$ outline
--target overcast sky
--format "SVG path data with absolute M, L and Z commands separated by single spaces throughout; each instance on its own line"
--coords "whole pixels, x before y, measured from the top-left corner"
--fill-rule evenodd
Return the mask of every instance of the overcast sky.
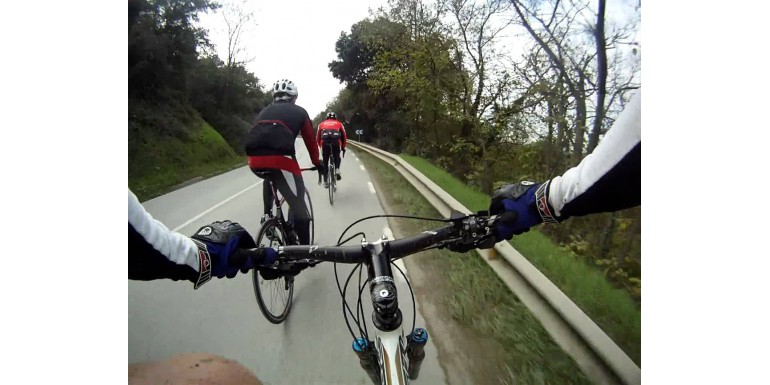
M 289 0 L 219 0 L 220 3 L 244 3 L 244 9 L 253 11 L 255 24 L 241 36 L 242 46 L 245 50 L 244 56 L 259 58 L 247 64 L 247 69 L 258 77 L 263 86 L 269 87 L 278 79 L 287 78 L 295 82 L 299 91 L 298 104 L 306 109 L 312 120 L 336 96 L 343 85 L 331 75 L 327 64 L 336 59 L 335 44 L 341 32 L 349 32 L 352 25 L 368 16 L 368 10 L 387 5 L 387 0 L 347 0 L 327 1 Z M 200 16 L 201 26 L 209 31 L 209 38 L 216 46 L 219 58 L 227 58 L 227 30 L 221 10 Z M 533 45 L 532 40 L 521 27 L 516 27 L 508 33 L 504 33 L 502 44 L 513 53 L 512 57 L 517 58 L 521 49 Z M 607 0 L 607 19 L 626 19 L 639 0 Z M 516 35 L 521 36 L 524 44 L 515 44 Z
M 344 86 L 329 72 L 328 63 L 336 59 L 335 44 L 342 30 L 349 33 L 351 25 L 368 16 L 368 8 L 374 9 L 386 4 L 387 0 L 346 0 L 328 1 L 286 0 L 248 0 L 244 3 L 254 14 L 257 25 L 241 38 L 247 55 L 260 58 L 247 64 L 247 69 L 258 77 L 262 85 L 269 87 L 278 79 L 288 78 L 297 85 L 299 92 L 297 104 L 305 108 L 312 120 Z M 208 30 L 210 40 L 217 45 L 217 51 L 220 58 L 227 58 L 227 37 L 221 9 L 216 12 L 200 15 L 201 25 Z

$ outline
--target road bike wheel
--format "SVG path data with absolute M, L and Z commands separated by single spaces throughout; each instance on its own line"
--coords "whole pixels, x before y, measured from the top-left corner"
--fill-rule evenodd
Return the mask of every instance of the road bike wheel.
M 331 205 L 333 205 L 334 197 L 334 191 L 336 184 L 336 180 L 335 169 L 333 165 L 334 164 L 330 164 L 327 179 L 329 186 L 328 188 L 329 192 L 329 200 Z
M 309 212 L 310 216 L 310 222 L 309 226 L 310 236 L 310 244 L 314 244 L 314 234 L 315 236 L 314 228 L 314 224 L 315 224 L 313 208 L 312 201 L 310 197 L 309 190 L 305 187 L 305 202 Z
M 262 278 L 258 270 L 252 270 L 252 278 L 255 296 L 261 311 L 267 320 L 275 324 L 281 323 L 285 320 L 289 313 L 291 308 L 293 296 L 293 277 L 288 278 L 283 276 L 272 280 L 266 280 Z M 287 237 L 277 218 L 271 218 L 264 223 L 256 239 L 256 243 L 258 247 L 276 247 L 286 245 Z

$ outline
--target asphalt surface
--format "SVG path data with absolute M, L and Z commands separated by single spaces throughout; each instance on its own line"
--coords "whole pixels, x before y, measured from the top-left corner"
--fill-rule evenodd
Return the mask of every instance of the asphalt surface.
M 232 279 L 212 280 L 196 291 L 189 282 L 160 280 L 147 282 L 128 281 L 128 329 L 129 363 L 160 360 L 182 352 L 203 352 L 217 354 L 237 361 L 249 368 L 266 384 L 371 384 L 351 348 L 352 338 L 343 318 L 341 299 L 335 281 L 332 264 L 324 263 L 300 273 L 295 282 L 293 308 L 285 323 L 274 325 L 264 318 L 255 300 L 251 274 L 239 275 Z M 200 227 L 216 220 L 229 219 L 239 222 L 254 235 L 258 233 L 262 206 L 262 183 L 246 166 L 185 187 L 143 203 L 149 212 L 171 229 L 190 235 Z M 303 174 L 313 202 L 315 225 L 315 244 L 334 245 L 344 228 L 361 217 L 384 214 L 367 172 L 350 148 L 341 166 L 342 176 L 333 206 L 329 204 L 327 191 L 317 184 L 317 174 L 309 171 Z M 429 338 L 420 376 L 414 384 L 445 384 L 445 375 L 438 362 L 436 349 Z M 397 275 L 400 307 L 403 313 L 405 334 L 411 330 L 413 312 L 411 298 L 404 280 Z M 376 218 L 355 226 L 347 234 L 363 231 L 371 242 L 380 237 L 387 226 L 385 218 Z M 362 296 L 370 337 L 375 334 L 371 321 L 371 299 L 366 289 Z M 310 167 L 311 163 L 302 141 L 297 140 L 298 158 L 302 167 Z M 357 290 L 350 288 L 346 298 L 352 309 L 358 297 Z M 353 267 L 338 265 L 341 285 Z M 417 326 L 426 327 L 418 308 Z M 358 275 L 350 287 L 355 289 Z

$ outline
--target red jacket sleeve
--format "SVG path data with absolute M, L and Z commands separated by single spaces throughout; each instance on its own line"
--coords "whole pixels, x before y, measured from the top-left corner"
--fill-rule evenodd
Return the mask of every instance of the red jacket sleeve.
M 301 134 L 312 161 L 314 165 L 319 165 L 319 154 L 318 147 L 314 140 L 314 136 L 312 123 L 308 116 L 301 130 Z
M 317 146 L 320 147 L 322 146 L 321 131 L 320 126 L 320 122 L 319 125 L 317 129 L 317 133 L 316 138 Z
M 341 140 L 342 140 L 341 150 L 345 150 L 346 146 L 347 137 L 344 125 L 341 124 L 341 126 L 340 130 L 342 134 Z

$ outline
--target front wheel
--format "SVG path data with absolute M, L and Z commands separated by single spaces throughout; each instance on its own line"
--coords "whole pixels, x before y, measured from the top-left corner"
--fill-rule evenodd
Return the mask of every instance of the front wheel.
M 278 271 L 274 269 L 269 270 L 264 273 L 267 275 L 279 275 L 278 278 L 267 280 L 262 277 L 256 268 L 252 273 L 253 286 L 256 299 L 262 313 L 269 322 L 276 324 L 282 323 L 287 317 L 291 308 L 293 296 L 293 277 L 287 277 L 280 275 Z M 256 243 L 258 247 L 276 247 L 286 245 L 287 237 L 277 218 L 271 218 L 264 223 L 256 239 Z

